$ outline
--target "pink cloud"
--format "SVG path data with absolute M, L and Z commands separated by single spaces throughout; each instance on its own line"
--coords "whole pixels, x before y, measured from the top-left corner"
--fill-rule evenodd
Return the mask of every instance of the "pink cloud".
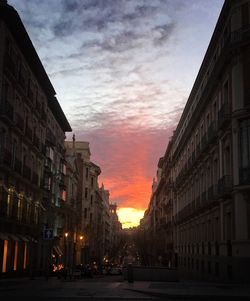
M 76 133 L 76 139 L 90 141 L 91 156 L 91 160 L 101 167 L 102 171 L 99 180 L 99 184 L 104 183 L 105 188 L 109 190 L 111 201 L 116 202 L 119 207 L 131 207 L 145 210 L 148 204 L 151 192 L 152 180 L 156 172 L 156 169 L 159 158 L 164 154 L 169 138 L 172 134 L 173 127 L 162 129 L 140 129 L 131 131 L 125 126 L 121 124 L 115 127 L 107 126 L 102 129 L 98 129 L 87 132 L 82 132 Z

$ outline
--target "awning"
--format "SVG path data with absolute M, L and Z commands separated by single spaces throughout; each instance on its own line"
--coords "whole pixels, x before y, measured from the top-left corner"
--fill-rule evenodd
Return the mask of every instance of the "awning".
M 12 240 L 16 241 L 20 241 L 20 238 L 15 235 L 11 233 L 8 233 L 9 238 Z
M 62 257 L 63 253 L 60 247 L 58 246 L 54 246 L 53 249 L 60 257 L 61 255 Z
M 3 240 L 9 240 L 9 238 L 7 234 L 8 233 L 4 233 L 0 232 L 0 239 Z

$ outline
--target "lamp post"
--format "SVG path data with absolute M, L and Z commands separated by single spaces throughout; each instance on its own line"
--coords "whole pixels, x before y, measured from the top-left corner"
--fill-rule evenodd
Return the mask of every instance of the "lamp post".
M 66 232 L 64 234 L 64 268 L 67 269 L 68 265 L 68 241 L 67 239 L 69 234 L 70 233 Z

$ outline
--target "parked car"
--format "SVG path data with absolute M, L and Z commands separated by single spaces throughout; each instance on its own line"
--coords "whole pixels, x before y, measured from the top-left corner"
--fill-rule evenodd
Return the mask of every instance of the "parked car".
M 112 275 L 121 275 L 122 273 L 122 268 L 118 266 L 112 266 L 110 270 L 109 269 L 109 274 Z

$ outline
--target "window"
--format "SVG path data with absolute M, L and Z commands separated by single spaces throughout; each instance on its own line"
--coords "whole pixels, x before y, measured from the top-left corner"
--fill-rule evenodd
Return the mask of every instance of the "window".
M 240 184 L 248 184 L 250 181 L 250 119 L 245 119 L 247 120 L 243 120 L 240 122 L 239 143 L 239 176 Z
M 18 199 L 17 203 L 18 201 L 17 208 L 17 217 L 18 221 L 21 221 L 22 217 L 22 196 L 19 195 Z
M 88 188 L 85 188 L 85 198 L 89 197 L 88 196 Z
M 94 185 L 94 179 L 95 178 L 91 177 L 91 186 L 93 189 Z
M 228 82 L 227 80 L 223 86 L 223 103 L 226 104 L 229 102 L 229 87 Z
M 12 213 L 12 199 L 13 195 L 12 195 L 13 193 L 11 189 L 9 189 L 7 199 L 7 217 L 10 217 Z
M 87 216 L 87 208 L 84 208 L 84 217 L 86 220 Z
M 38 207 L 38 203 L 36 203 L 34 209 L 34 223 L 37 224 L 38 224 L 38 212 L 39 208 Z
M 91 207 L 93 204 L 93 195 L 91 195 Z
M 6 144 L 6 133 L 5 129 L 1 128 L 0 133 L 0 151 L 1 153 L 4 149 Z
M 87 167 L 86 169 L 86 179 L 88 179 L 89 173 L 89 169 Z
M 31 204 L 29 199 L 27 202 L 26 215 L 26 222 L 29 223 L 30 221 L 31 208 Z
M 223 174 L 226 175 L 230 175 L 231 173 L 231 164 L 230 149 L 228 145 L 227 147 L 225 147 L 223 154 L 224 163 L 223 166 Z

